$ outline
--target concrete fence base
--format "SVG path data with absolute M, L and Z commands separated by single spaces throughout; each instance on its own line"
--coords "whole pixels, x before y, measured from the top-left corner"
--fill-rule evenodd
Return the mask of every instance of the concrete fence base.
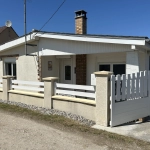
M 32 92 L 13 90 L 11 88 L 11 78 L 14 78 L 10 76 L 7 76 L 3 77 L 3 87 L 0 91 L 0 99 L 8 101 L 24 103 L 24 104 L 37 106 L 38 107 L 43 107 L 49 109 L 55 109 L 68 112 L 70 113 L 79 115 L 91 120 L 95 121 L 97 125 L 98 124 L 104 126 L 108 126 L 109 124 L 109 118 L 110 114 L 109 105 L 109 94 L 110 96 L 109 89 L 109 80 L 108 80 L 111 74 L 112 73 L 103 71 L 101 72 L 97 72 L 95 73 L 96 77 L 96 100 L 97 101 L 84 99 L 67 97 L 63 96 L 55 96 L 54 89 L 54 82 L 58 80 L 58 78 L 54 77 L 45 78 L 43 79 L 44 83 L 44 94 Z

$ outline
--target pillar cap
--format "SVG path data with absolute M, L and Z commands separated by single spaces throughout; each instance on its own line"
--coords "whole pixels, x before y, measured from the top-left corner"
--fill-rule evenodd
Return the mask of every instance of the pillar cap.
M 6 75 L 6 76 L 1 77 L 4 79 L 11 78 L 15 78 L 15 76 Z
M 60 78 L 56 77 L 47 77 L 42 79 L 44 80 L 42 81 L 49 81 L 58 80 Z
M 105 71 L 97 71 L 99 72 L 95 72 L 93 73 L 97 76 L 106 76 L 104 77 L 110 76 L 114 73 L 113 72 Z

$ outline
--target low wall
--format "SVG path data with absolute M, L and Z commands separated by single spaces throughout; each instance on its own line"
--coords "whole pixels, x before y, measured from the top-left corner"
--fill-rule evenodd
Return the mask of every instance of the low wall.
M 63 111 L 70 112 L 70 113 L 79 115 L 91 120 L 96 121 L 96 114 L 95 116 L 96 105 L 95 101 L 88 100 L 84 99 L 70 98 L 61 96 L 57 97 L 58 96 L 53 96 L 53 109 L 57 109 Z
M 44 107 L 44 95 L 39 93 L 26 92 L 14 90 L 10 90 L 9 93 L 9 101 L 15 102 L 19 102 L 29 105 L 33 105 L 39 107 Z

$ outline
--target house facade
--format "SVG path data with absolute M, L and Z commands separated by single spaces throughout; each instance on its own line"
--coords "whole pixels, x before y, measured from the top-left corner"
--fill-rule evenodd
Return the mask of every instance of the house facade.
M 87 20 L 85 11 L 81 10 L 76 12 L 75 21 L 76 25 L 75 26 L 76 34 L 55 33 L 49 32 L 45 32 L 41 31 L 39 32 L 35 30 L 27 35 L 27 56 L 25 53 L 25 38 L 24 36 L 14 40 L 6 43 L 0 46 L 0 78 L 5 75 L 11 75 L 16 76 L 16 79 L 19 80 L 40 81 L 46 77 L 59 77 L 59 82 L 69 84 L 91 85 L 91 73 L 98 71 L 110 71 L 115 74 L 128 74 L 146 70 L 149 70 L 149 61 L 150 41 L 148 37 L 126 36 L 95 35 L 90 35 L 86 34 L 87 30 Z

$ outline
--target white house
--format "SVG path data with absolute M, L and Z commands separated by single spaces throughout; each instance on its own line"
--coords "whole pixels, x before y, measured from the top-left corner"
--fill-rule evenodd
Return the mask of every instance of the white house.
M 137 72 L 145 70 L 149 70 L 150 65 L 149 64 L 150 39 L 148 37 L 126 36 L 97 35 L 90 35 L 86 34 L 87 20 L 85 11 L 81 10 L 76 12 L 75 23 L 76 21 L 76 34 L 54 33 L 41 31 L 37 33 L 36 29 L 27 35 L 27 56 L 25 53 L 25 38 L 24 36 L 14 40 L 6 43 L 0 46 L 0 78 L 5 75 L 12 75 L 16 76 L 17 80 L 29 80 L 36 81 L 41 80 L 45 77 L 59 77 L 59 82 L 71 84 L 83 84 L 91 85 L 91 74 L 96 71 L 102 70 L 111 71 L 115 74 L 125 74 Z

